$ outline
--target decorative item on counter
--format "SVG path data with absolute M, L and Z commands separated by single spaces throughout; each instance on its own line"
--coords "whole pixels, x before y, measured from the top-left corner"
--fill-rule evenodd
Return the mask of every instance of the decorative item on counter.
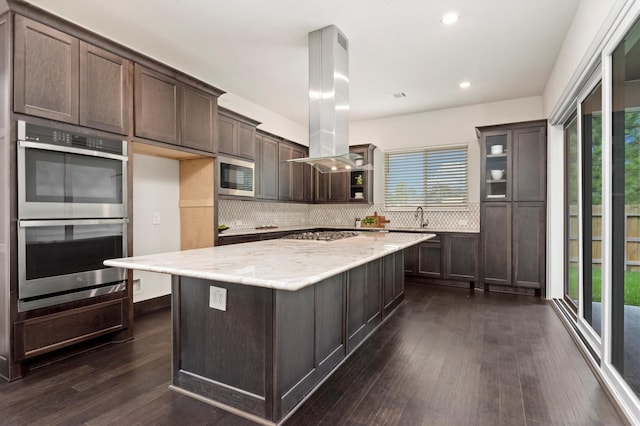
M 379 216 L 376 211 L 373 216 L 366 216 L 362 221 L 362 227 L 379 228 L 385 228 L 386 223 L 390 223 L 390 220 L 386 220 L 385 216 Z
M 224 224 L 220 224 L 219 226 L 218 224 L 218 232 L 221 233 L 226 230 L 230 228 Z
M 359 218 L 355 218 L 355 226 L 356 228 L 360 228 L 361 226 L 361 219 Z

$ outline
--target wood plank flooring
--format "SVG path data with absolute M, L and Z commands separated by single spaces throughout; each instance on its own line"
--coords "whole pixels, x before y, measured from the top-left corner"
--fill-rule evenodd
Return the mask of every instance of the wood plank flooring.
M 558 318 L 549 305 L 533 297 L 477 292 L 473 294 L 464 289 L 408 284 L 405 302 L 391 318 L 287 421 L 285 425 L 372 425 L 376 424 L 403 425 L 617 425 L 623 423 Z M 171 362 L 170 311 L 164 310 L 136 318 L 136 337 L 134 341 L 105 347 L 34 371 L 18 382 L 0 382 L 0 425 L 251 425 L 248 421 L 169 390 Z

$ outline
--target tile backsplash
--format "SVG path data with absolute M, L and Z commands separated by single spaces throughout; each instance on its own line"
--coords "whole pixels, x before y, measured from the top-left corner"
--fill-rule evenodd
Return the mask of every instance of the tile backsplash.
M 308 204 L 286 203 L 220 199 L 218 203 L 218 222 L 235 229 L 253 229 L 258 226 L 282 226 L 331 225 L 352 226 L 356 217 L 361 218 L 368 215 L 372 215 L 376 212 L 391 221 L 387 226 L 394 227 L 419 227 L 419 219 L 415 215 L 415 211 L 406 212 L 390 211 L 384 211 L 384 204 L 363 205 L 353 204 Z M 479 231 L 480 217 L 479 210 L 479 202 L 469 203 L 467 210 L 453 210 L 449 211 L 425 209 L 424 218 L 428 223 L 428 228 L 440 230 L 450 230 Z

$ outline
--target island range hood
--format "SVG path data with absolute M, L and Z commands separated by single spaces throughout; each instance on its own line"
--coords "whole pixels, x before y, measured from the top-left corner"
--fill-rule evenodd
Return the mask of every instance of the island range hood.
M 294 162 L 302 162 L 310 164 L 323 173 L 346 172 L 356 170 L 371 170 L 372 166 L 365 163 L 362 156 L 349 152 L 348 133 L 348 121 L 349 103 L 348 40 L 335 24 L 309 33 L 309 158 L 288 160 Z

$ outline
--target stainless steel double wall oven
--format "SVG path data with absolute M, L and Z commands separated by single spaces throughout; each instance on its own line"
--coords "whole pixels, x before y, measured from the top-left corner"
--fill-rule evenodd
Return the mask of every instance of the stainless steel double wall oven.
M 127 257 L 127 141 L 103 138 L 51 128 L 18 120 L 17 164 L 18 168 L 18 258 L 19 310 L 23 311 L 125 290 L 126 286 L 126 270 L 106 267 L 102 263 L 106 258 Z

